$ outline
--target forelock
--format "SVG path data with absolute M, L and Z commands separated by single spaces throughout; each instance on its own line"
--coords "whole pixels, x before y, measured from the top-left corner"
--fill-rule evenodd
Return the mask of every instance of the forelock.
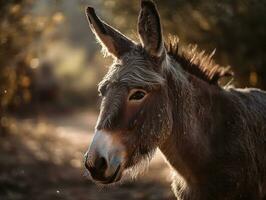
M 111 83 L 125 85 L 129 87 L 139 87 L 143 88 L 150 89 L 158 88 L 158 86 L 162 86 L 165 82 L 165 80 L 159 73 L 154 70 L 154 64 L 147 57 L 143 51 L 137 49 L 132 51 L 126 55 L 120 60 L 118 60 L 110 67 L 108 72 L 102 81 L 100 82 L 99 87 Z

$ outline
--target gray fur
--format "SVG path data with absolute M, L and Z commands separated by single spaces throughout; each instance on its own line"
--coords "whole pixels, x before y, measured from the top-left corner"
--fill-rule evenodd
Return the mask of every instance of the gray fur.
M 99 85 L 99 90 L 102 96 L 101 110 L 96 127 L 99 130 L 106 130 L 116 135 L 126 149 L 126 160 L 123 164 L 123 169 L 128 170 L 132 169 L 144 160 L 149 160 L 157 147 L 161 150 L 173 172 L 173 189 L 177 198 L 181 200 L 266 200 L 266 92 L 256 89 L 221 88 L 217 83 L 220 77 L 229 75 L 229 68 L 221 68 L 212 61 L 210 56 L 206 57 L 194 51 L 187 51 L 191 53 L 179 55 L 177 43 L 165 49 L 163 54 L 154 56 L 151 52 L 156 52 L 156 49 L 147 51 L 144 46 L 136 45 L 119 57 L 110 68 L 107 74 Z M 145 101 L 131 110 L 134 114 L 128 113 L 128 97 L 130 90 L 140 88 L 146 91 L 149 95 Z M 150 15 L 158 16 L 157 11 L 152 2 L 143 0 L 143 5 L 148 9 L 152 8 Z M 161 25 L 159 23 L 152 23 L 152 26 Z M 159 27 L 152 27 L 152 31 Z M 149 38 L 145 35 L 141 38 Z M 156 40 L 151 41 L 156 44 Z M 146 43 L 150 41 L 146 39 Z

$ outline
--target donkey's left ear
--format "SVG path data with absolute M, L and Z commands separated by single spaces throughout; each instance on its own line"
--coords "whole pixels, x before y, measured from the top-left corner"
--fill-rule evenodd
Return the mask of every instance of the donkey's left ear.
M 92 31 L 97 38 L 104 49 L 107 49 L 108 53 L 109 53 L 118 58 L 122 57 L 125 53 L 129 52 L 134 46 L 135 45 L 132 40 L 131 40 L 125 36 L 117 30 L 106 23 L 99 18 L 96 14 L 94 8 L 90 7 L 87 7 L 86 12 L 90 27 Z
M 156 6 L 153 1 L 149 0 L 141 0 L 141 8 L 138 20 L 138 31 L 139 35 L 142 45 L 150 55 L 158 57 L 161 57 L 164 53 L 165 50 L 164 45 L 163 37 L 160 20 L 159 14 L 157 10 Z

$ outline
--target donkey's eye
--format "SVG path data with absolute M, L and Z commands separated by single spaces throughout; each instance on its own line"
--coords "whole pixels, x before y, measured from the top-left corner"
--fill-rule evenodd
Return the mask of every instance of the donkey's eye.
M 134 91 L 130 92 L 131 93 L 129 97 L 130 102 L 132 100 L 137 100 L 135 101 L 143 99 L 146 95 L 146 92 L 142 90 L 134 90 L 136 91 L 132 90 Z

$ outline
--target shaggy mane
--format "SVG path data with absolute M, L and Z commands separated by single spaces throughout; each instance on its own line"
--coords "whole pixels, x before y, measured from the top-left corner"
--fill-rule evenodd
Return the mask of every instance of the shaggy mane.
M 169 41 L 166 45 L 167 53 L 172 57 L 179 63 L 183 69 L 189 73 L 194 75 L 199 78 L 209 83 L 210 84 L 218 85 L 218 82 L 220 78 L 224 77 L 233 76 L 234 74 L 229 66 L 227 67 L 223 67 L 215 63 L 213 59 L 212 58 L 215 52 L 214 50 L 210 55 L 206 55 L 205 51 L 200 51 L 198 50 L 196 45 L 190 45 L 184 48 L 180 49 L 180 53 L 179 50 L 179 41 L 178 37 L 175 37 L 171 36 L 170 38 L 169 36 Z

